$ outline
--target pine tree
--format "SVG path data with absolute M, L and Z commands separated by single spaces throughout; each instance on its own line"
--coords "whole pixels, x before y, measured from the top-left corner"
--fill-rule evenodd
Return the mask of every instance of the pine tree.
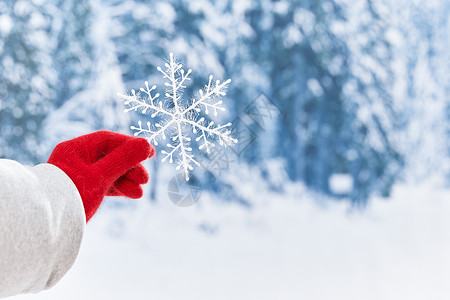
M 0 144 L 1 156 L 19 160 L 29 163 L 36 163 L 45 160 L 48 154 L 47 143 L 41 144 L 46 138 L 43 128 L 44 121 L 53 110 L 59 107 L 78 92 L 85 89 L 90 76 L 93 63 L 93 52 L 92 39 L 89 33 L 92 23 L 92 5 L 94 1 L 88 0 L 75 2 L 63 0 L 42 2 L 38 1 L 16 1 L 10 5 L 4 3 L 0 5 L 2 24 L 3 53 L 0 58 L 0 68 L 3 78 L 0 91 L 1 102 L 0 123 L 2 140 Z
M 399 116 L 390 94 L 389 83 L 393 75 L 389 68 L 390 46 L 383 37 L 385 32 L 384 21 L 369 1 L 363 3 L 357 9 L 349 2 L 317 1 L 313 3 L 294 1 L 265 1 L 263 5 L 256 4 L 247 11 L 248 21 L 254 33 L 249 40 L 249 49 L 269 74 L 271 82 L 269 96 L 281 105 L 283 113 L 278 134 L 278 155 L 287 159 L 288 173 L 292 179 L 304 181 L 310 187 L 332 195 L 329 184 L 331 176 L 337 173 L 349 174 L 353 181 L 353 190 L 347 195 L 357 202 L 364 202 L 372 191 L 387 195 L 402 164 L 402 159 L 391 140 L 398 125 L 396 121 Z
M 394 63 L 396 67 L 395 72 L 394 91 L 396 99 L 402 103 L 402 108 L 408 115 L 410 120 L 406 125 L 400 144 L 402 151 L 406 153 L 407 165 L 405 177 L 408 181 L 419 182 L 434 177 L 443 175 L 449 172 L 450 164 L 448 137 L 449 131 L 448 125 L 450 81 L 448 69 L 449 65 L 445 62 L 449 60 L 448 49 L 448 16 L 450 12 L 450 4 L 439 1 L 425 1 L 412 4 L 406 1 L 387 2 L 391 12 L 390 22 L 392 27 L 387 36 L 395 48 Z M 404 9 L 407 4 L 409 9 Z
M 52 54 L 55 46 L 49 36 L 53 19 L 52 13 L 53 9 L 52 5 L 25 1 L 15 1 L 11 3 L 5 2 L 0 3 L 0 33 L 1 37 L 0 58 L 0 72 L 2 76 L 0 83 L 0 157 L 15 159 L 25 163 L 38 161 L 40 128 L 44 119 L 53 106 L 52 100 L 56 94 L 57 75 L 52 60 Z
M 70 81 L 82 83 L 82 86 L 67 84 L 59 92 L 70 98 L 48 116 L 43 125 L 43 131 L 46 137 L 44 143 L 46 150 L 50 150 L 61 141 L 98 130 L 109 130 L 119 132 L 129 133 L 129 118 L 123 111 L 123 104 L 117 96 L 117 92 L 125 90 L 122 79 L 122 75 L 117 58 L 114 45 L 111 39 L 112 20 L 108 11 L 97 1 L 87 0 L 82 8 L 74 11 L 80 13 L 83 18 L 96 21 L 82 25 L 76 30 L 68 25 L 67 29 L 69 36 L 68 40 L 59 40 L 60 45 L 64 45 L 59 63 L 67 60 L 71 65 L 61 69 L 61 80 L 65 78 Z M 80 41 L 76 42 L 76 31 L 81 34 Z M 91 62 L 89 67 L 84 64 Z M 70 37 L 74 38 L 73 42 Z
M 57 93 L 54 101 L 55 107 L 59 107 L 78 92 L 86 88 L 86 84 L 93 74 L 93 67 L 96 62 L 94 56 L 94 50 L 95 37 L 92 36 L 91 31 L 97 21 L 95 17 L 94 7 L 100 4 L 100 0 L 83 0 L 79 1 L 61 0 L 55 0 L 54 5 L 58 8 L 59 16 L 53 22 L 54 29 L 52 35 L 55 40 L 56 47 L 53 54 L 54 65 L 58 73 Z

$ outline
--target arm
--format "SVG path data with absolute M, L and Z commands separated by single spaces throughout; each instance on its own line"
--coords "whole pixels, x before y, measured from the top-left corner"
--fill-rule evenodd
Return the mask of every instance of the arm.
M 148 174 L 140 162 L 154 155 L 154 150 L 146 140 L 106 131 L 100 131 L 60 143 L 53 151 L 47 163 L 32 167 L 26 167 L 15 161 L 0 159 L 0 298 L 17 294 L 38 292 L 51 287 L 59 281 L 73 264 L 78 253 L 86 222 L 93 216 L 106 196 L 122 196 L 139 199 L 144 194 L 141 185 L 148 182 Z
M 37 292 L 51 287 L 59 281 L 73 264 L 78 253 L 86 222 L 82 201 L 77 189 L 68 176 L 56 166 L 49 164 L 42 164 L 31 168 L 26 167 L 15 161 L 0 159 L 0 297 L 24 293 Z

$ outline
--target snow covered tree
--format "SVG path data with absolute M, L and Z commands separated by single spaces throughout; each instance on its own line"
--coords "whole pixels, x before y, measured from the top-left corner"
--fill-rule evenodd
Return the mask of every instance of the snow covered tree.
M 94 55 L 96 39 L 91 32 L 96 25 L 97 21 L 94 10 L 96 6 L 100 4 L 100 0 L 83 0 L 79 1 L 61 0 L 53 0 L 53 5 L 58 8 L 58 15 L 54 17 L 53 26 L 54 28 L 52 36 L 55 40 L 55 47 L 53 55 L 54 65 L 58 73 L 57 94 L 54 103 L 56 107 L 60 107 L 63 103 L 80 91 L 86 88 L 86 84 L 93 74 L 93 67 L 96 63 Z
M 385 10 L 369 1 L 358 2 L 325 0 L 308 3 L 297 1 L 192 1 L 173 0 L 163 4 L 134 1 L 125 3 L 112 2 L 111 11 L 119 25 L 114 38 L 127 85 L 136 86 L 133 81 L 145 79 L 160 85 L 153 71 L 165 49 L 174 51 L 196 69 L 203 69 L 216 74 L 225 73 L 236 80 L 228 96 L 235 102 L 234 114 L 241 117 L 249 103 L 263 91 L 283 110 L 277 132 L 271 132 L 257 127 L 253 128 L 259 138 L 241 157 L 248 162 L 264 165 L 264 161 L 274 155 L 286 158 L 288 171 L 293 180 L 302 180 L 315 189 L 332 194 L 329 183 L 331 175 L 343 173 L 351 177 L 354 187 L 346 194 L 356 201 L 364 201 L 373 190 L 387 196 L 403 162 L 392 140 L 399 125 L 396 121 L 402 121 L 390 93 L 390 83 L 392 79 L 390 45 L 384 36 L 387 31 Z M 268 141 L 275 141 L 270 147 Z
M 0 123 L 1 133 L 0 148 L 1 156 L 18 159 L 25 162 L 39 162 L 46 158 L 49 150 L 39 141 L 44 140 L 43 122 L 49 114 L 78 92 L 85 88 L 91 73 L 93 62 L 93 40 L 89 33 L 92 26 L 92 6 L 94 1 L 89 0 L 76 2 L 61 0 L 48 1 L 16 1 L 10 4 L 4 3 L 0 4 L 0 17 L 2 41 L 2 54 L 0 58 L 0 67 L 3 78 L 0 90 Z
M 295 180 L 302 180 L 311 187 L 332 195 L 329 182 L 333 174 L 347 174 L 353 181 L 352 189 L 346 193 L 355 201 L 365 201 L 372 191 L 387 195 L 402 164 L 402 159 L 391 140 L 398 126 L 399 115 L 390 95 L 389 85 L 393 75 L 389 68 L 390 46 L 384 37 L 385 29 L 383 17 L 369 1 L 353 2 L 324 0 L 311 3 L 296 1 L 266 1 L 255 3 L 246 9 L 246 15 L 253 32 L 247 40 L 249 51 L 270 77 L 269 97 L 279 103 L 283 114 L 279 128 L 277 155 L 287 158 L 289 176 Z M 265 158 L 261 156 L 262 164 Z
M 173 52 L 192 68 L 201 71 L 193 79 L 193 83 L 211 73 L 223 76 L 223 68 L 215 57 L 215 53 L 206 47 L 200 28 L 200 22 L 204 17 L 198 7 L 202 3 L 183 0 L 173 0 L 164 2 L 154 1 L 135 1 L 121 2 L 109 0 L 105 1 L 106 9 L 114 20 L 114 27 L 113 38 L 126 85 L 134 86 L 146 79 L 158 85 L 163 82 L 155 72 L 156 67 L 161 63 L 162 57 L 166 57 L 169 52 Z M 197 90 L 200 86 L 194 86 L 187 92 Z
M 171 50 L 193 69 L 198 70 L 184 92 L 188 98 L 194 97 L 202 79 L 213 73 L 219 78 L 233 78 L 233 84 L 226 96 L 232 110 L 215 121 L 240 119 L 249 124 L 256 140 L 237 157 L 243 162 L 258 166 L 264 174 L 270 171 L 269 159 L 283 158 L 290 179 L 303 181 L 312 188 L 331 195 L 351 197 L 355 202 L 363 202 L 373 193 L 387 195 L 406 159 L 408 170 L 404 178 L 426 178 L 432 169 L 436 173 L 450 173 L 449 119 L 450 115 L 448 67 L 443 61 L 448 60 L 448 17 L 450 5 L 439 0 L 411 2 L 405 1 L 335 0 L 301 1 L 271 0 L 249 1 L 234 0 L 208 1 L 171 0 L 164 2 L 152 0 L 84 0 L 76 2 L 66 0 L 26 1 L 0 2 L 0 69 L 2 76 L 0 83 L 0 156 L 31 162 L 42 161 L 56 141 L 98 129 L 126 131 L 130 123 L 116 94 L 141 85 L 145 80 L 159 86 L 165 85 L 155 68 Z M 259 126 L 248 108 L 261 94 L 282 110 L 270 127 Z M 345 178 L 351 183 L 345 192 L 333 190 L 332 178 Z M 156 188 L 157 168 L 156 162 L 151 185 Z
M 43 124 L 43 131 L 46 137 L 44 144 L 47 151 L 51 150 L 58 142 L 97 130 L 110 130 L 118 132 L 129 133 L 129 117 L 123 113 L 123 105 L 117 97 L 117 92 L 125 89 L 122 79 L 122 75 L 117 58 L 114 45 L 111 40 L 110 31 L 112 24 L 111 16 L 101 5 L 100 1 L 89 1 L 89 14 L 91 20 L 96 19 L 89 26 L 83 29 L 84 40 L 68 53 L 64 54 L 67 60 L 73 63 L 72 68 L 63 69 L 63 73 L 74 82 L 83 82 L 83 86 L 78 86 L 78 83 L 70 84 L 63 89 L 63 93 L 70 92 L 65 96 L 70 96 L 61 106 L 50 114 Z M 85 64 L 91 61 L 95 62 L 87 68 Z M 82 49 L 80 45 L 86 45 L 87 49 Z M 87 13 L 83 9 L 82 14 Z
M 350 197 L 357 200 L 366 200 L 369 195 L 374 192 L 383 196 L 388 196 L 392 185 L 397 180 L 404 163 L 404 158 L 400 151 L 401 149 L 396 141 L 406 121 L 406 115 L 402 112 L 402 107 L 392 95 L 392 85 L 394 74 L 392 69 L 393 55 L 393 46 L 386 37 L 390 29 L 389 21 L 390 15 L 389 8 L 382 4 L 369 1 L 362 1 L 357 4 L 350 1 L 340 3 L 343 20 L 337 20 L 331 24 L 333 34 L 346 43 L 344 53 L 348 53 L 345 71 L 340 73 L 345 77 L 339 92 L 347 115 L 345 130 L 349 144 L 339 144 L 343 146 L 341 154 L 346 165 L 344 172 L 349 174 L 353 177 L 354 187 Z M 331 62 L 330 71 L 334 73 L 339 66 L 334 57 Z
M 28 163 L 38 161 L 39 153 L 39 137 L 42 122 L 53 106 L 52 100 L 56 94 L 57 73 L 53 64 L 52 57 L 54 45 L 49 35 L 51 31 L 53 19 L 52 13 L 54 7 L 50 4 L 28 1 L 0 2 L 0 72 L 2 76 L 0 83 L 0 157 L 15 159 Z
M 408 180 L 420 182 L 431 177 L 441 177 L 445 174 L 450 174 L 449 115 L 449 105 L 450 81 L 447 61 L 449 60 L 448 47 L 449 34 L 448 29 L 449 24 L 450 4 L 442 1 L 421 1 L 413 3 L 405 1 L 397 1 L 393 2 L 385 1 L 390 9 L 390 29 L 387 33 L 387 37 L 394 46 L 393 64 L 395 73 L 394 90 L 394 96 L 401 104 L 409 119 L 404 131 L 399 140 L 402 152 L 406 154 L 407 166 L 404 178 Z

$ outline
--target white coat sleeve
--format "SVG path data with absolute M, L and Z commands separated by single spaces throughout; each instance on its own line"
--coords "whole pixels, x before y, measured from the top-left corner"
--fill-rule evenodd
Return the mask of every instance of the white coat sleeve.
M 12 160 L 0 159 L 0 298 L 23 293 L 35 293 L 51 287 L 63 277 L 73 264 L 77 256 L 86 224 L 85 214 L 81 198 L 75 185 L 63 171 L 51 164 L 41 164 L 34 167 L 26 167 Z

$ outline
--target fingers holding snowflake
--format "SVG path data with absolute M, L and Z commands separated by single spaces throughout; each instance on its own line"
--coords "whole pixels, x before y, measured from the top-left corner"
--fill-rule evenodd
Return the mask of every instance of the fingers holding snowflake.
M 142 197 L 143 195 L 143 190 L 140 184 L 128 179 L 127 177 L 123 176 L 123 177 L 116 181 L 113 186 L 109 189 L 106 195 L 109 196 L 121 196 L 128 197 L 133 199 L 137 199 Z
M 124 176 L 126 178 L 130 180 L 139 184 L 145 184 L 148 182 L 149 178 L 149 176 L 146 170 L 143 166 L 142 164 L 138 164 L 127 172 Z
M 104 177 L 109 178 L 113 182 L 114 182 L 131 169 L 154 154 L 154 149 L 145 139 L 139 138 L 132 138 L 113 150 L 106 156 L 98 161 L 94 166 L 103 173 Z
M 149 181 L 149 176 L 142 164 L 138 164 L 138 165 L 132 168 L 124 175 L 117 179 L 107 192 L 107 196 L 122 196 L 129 197 L 135 199 L 142 197 L 143 191 L 140 185 L 145 184 Z

